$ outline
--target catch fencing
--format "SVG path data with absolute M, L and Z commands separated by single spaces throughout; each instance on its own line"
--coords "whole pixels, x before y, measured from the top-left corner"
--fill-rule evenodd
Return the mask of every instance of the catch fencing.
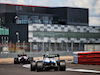
M 52 54 L 59 54 L 61 56 L 73 56 L 73 52 L 71 51 L 67 52 L 69 51 L 52 51 L 48 52 L 25 52 L 25 54 L 26 54 L 30 57 L 41 57 L 42 55 L 47 53 Z M 0 58 L 12 58 L 17 57 L 18 54 L 22 54 L 20 53 L 0 53 Z

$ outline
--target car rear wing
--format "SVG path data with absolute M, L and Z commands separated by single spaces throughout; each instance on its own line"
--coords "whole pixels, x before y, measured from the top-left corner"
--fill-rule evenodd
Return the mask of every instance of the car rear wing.
M 57 54 L 46 54 L 42 56 L 44 57 L 51 58 L 55 57 L 59 57 L 61 55 Z
M 27 54 L 18 54 L 18 57 L 25 56 L 27 56 Z

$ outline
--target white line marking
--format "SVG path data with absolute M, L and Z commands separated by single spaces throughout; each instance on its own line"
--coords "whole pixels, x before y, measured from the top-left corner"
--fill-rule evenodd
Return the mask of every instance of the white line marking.
M 100 71 L 91 70 L 81 69 L 76 69 L 70 68 L 66 68 L 66 71 L 72 71 L 83 72 L 87 72 L 96 73 L 100 73 Z
M 30 68 L 30 64 L 26 64 L 22 66 L 25 68 Z
M 71 61 L 65 60 L 67 63 L 72 63 L 73 61 L 72 59 Z

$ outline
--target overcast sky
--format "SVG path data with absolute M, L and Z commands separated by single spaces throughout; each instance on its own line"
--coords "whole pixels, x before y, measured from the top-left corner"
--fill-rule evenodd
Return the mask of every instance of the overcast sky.
M 80 7 L 85 8 L 89 8 L 89 25 L 92 26 L 100 26 L 100 0 L 0 0 L 0 3 L 5 3 L 18 4 L 33 5 L 43 6 L 56 7 L 56 6 L 59 7 L 63 7 L 61 6 L 66 7 L 77 7 L 82 8 Z

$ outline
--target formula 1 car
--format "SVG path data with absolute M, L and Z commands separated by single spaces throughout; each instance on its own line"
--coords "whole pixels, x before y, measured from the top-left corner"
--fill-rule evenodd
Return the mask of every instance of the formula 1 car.
M 14 59 L 14 64 L 17 64 L 24 63 L 22 64 L 27 63 L 29 64 L 32 60 L 33 62 L 33 57 L 28 57 L 27 54 L 18 54 L 17 56 L 19 57 L 15 58 Z
M 31 62 L 31 66 L 30 70 L 32 71 L 36 71 L 34 70 L 38 71 L 36 72 L 44 70 L 53 69 L 56 71 L 60 70 L 61 71 L 65 71 L 66 67 L 66 65 L 65 60 L 60 60 L 60 58 L 59 54 L 53 54 L 55 55 L 50 54 L 48 55 L 43 55 L 43 61 L 35 61 Z

